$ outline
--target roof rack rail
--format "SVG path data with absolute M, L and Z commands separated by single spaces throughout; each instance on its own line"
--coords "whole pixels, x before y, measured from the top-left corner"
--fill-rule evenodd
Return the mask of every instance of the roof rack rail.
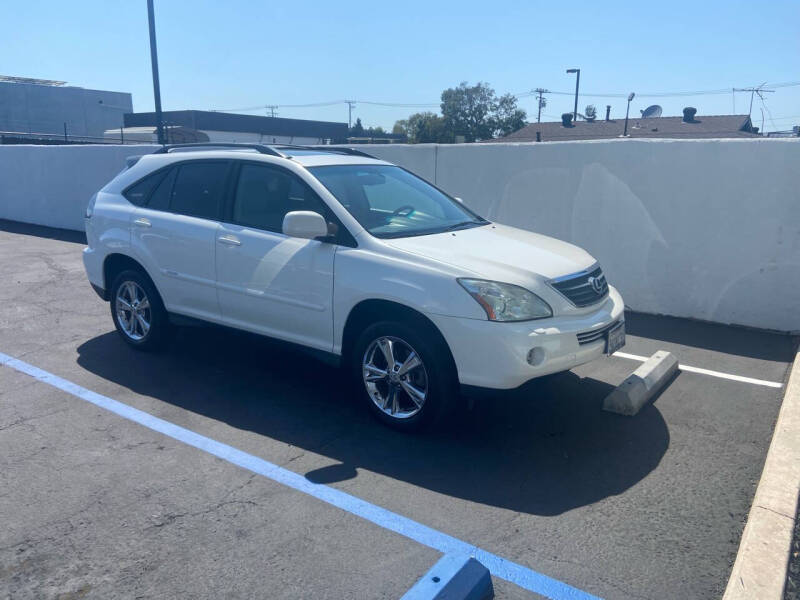
M 200 150 L 206 148 L 238 148 L 253 149 L 259 153 L 286 158 L 285 154 L 281 153 L 270 146 L 259 144 L 220 142 L 199 142 L 195 143 L 188 143 L 164 145 L 153 153 L 158 154 L 168 153 L 174 149 L 196 149 Z
M 360 150 L 351 147 L 324 145 L 304 145 L 282 144 L 273 144 L 272 146 L 279 149 L 281 148 L 292 149 L 315 150 L 326 152 L 336 152 L 356 156 L 361 156 L 374 159 L 374 156 Z

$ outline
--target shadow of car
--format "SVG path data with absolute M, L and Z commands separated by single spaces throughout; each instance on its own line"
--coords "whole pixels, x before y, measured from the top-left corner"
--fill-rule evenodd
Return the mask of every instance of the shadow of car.
M 345 372 L 310 357 L 291 346 L 239 332 L 211 327 L 179 329 L 171 344 L 159 355 L 132 351 L 113 331 L 88 340 L 79 347 L 78 365 L 103 378 L 145 395 L 235 427 L 335 459 L 337 464 L 306 473 L 307 479 L 320 483 L 331 483 L 355 477 L 360 468 L 450 496 L 536 515 L 556 515 L 623 492 L 647 476 L 658 465 L 669 445 L 669 431 L 657 407 L 649 404 L 634 420 L 601 411 L 602 400 L 612 387 L 607 383 L 568 372 L 532 381 L 518 389 L 476 399 L 471 409 L 462 411 L 448 426 L 426 434 L 409 435 L 390 430 L 374 421 L 357 402 Z

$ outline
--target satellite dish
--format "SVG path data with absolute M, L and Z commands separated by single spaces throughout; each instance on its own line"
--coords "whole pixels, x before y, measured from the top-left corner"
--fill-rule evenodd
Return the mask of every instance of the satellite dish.
M 642 118 L 653 118 L 660 117 L 662 113 L 662 107 L 659 105 L 652 105 L 640 112 L 642 113 Z

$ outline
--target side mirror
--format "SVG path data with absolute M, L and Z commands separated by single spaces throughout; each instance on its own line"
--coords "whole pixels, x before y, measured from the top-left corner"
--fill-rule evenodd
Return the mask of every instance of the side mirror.
M 290 211 L 285 216 L 282 225 L 282 232 L 288 236 L 305 239 L 313 239 L 328 236 L 328 230 L 327 224 L 323 216 L 318 213 L 310 211 Z

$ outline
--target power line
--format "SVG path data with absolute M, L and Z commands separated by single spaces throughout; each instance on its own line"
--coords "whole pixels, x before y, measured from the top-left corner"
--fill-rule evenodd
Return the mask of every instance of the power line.
M 430 108 L 439 107 L 441 103 L 387 102 L 368 100 L 346 100 L 342 99 L 319 102 L 292 104 L 263 104 L 245 107 L 222 109 L 210 109 L 214 112 L 243 112 L 292 108 L 315 108 L 333 106 L 341 104 L 348 104 L 351 109 L 357 103 L 374 106 L 396 108 Z M 704 90 L 665 92 L 636 93 L 637 97 L 647 98 L 689 97 L 694 96 L 717 95 L 739 92 L 749 92 L 754 93 L 755 87 L 746 88 L 724 88 Z M 628 93 L 610 93 L 582 92 L 580 97 L 601 98 L 627 98 Z M 800 81 L 791 81 L 772 84 L 763 84 L 757 87 L 766 92 L 764 87 L 777 88 L 795 87 L 800 86 Z M 539 95 L 540 88 L 512 94 L 517 100 Z M 559 91 L 547 90 L 546 93 L 555 95 L 574 96 L 574 91 Z
M 356 101 L 362 104 L 381 106 L 392 107 L 406 107 L 410 108 L 417 107 L 439 107 L 442 103 L 395 103 L 385 102 L 365 101 Z

